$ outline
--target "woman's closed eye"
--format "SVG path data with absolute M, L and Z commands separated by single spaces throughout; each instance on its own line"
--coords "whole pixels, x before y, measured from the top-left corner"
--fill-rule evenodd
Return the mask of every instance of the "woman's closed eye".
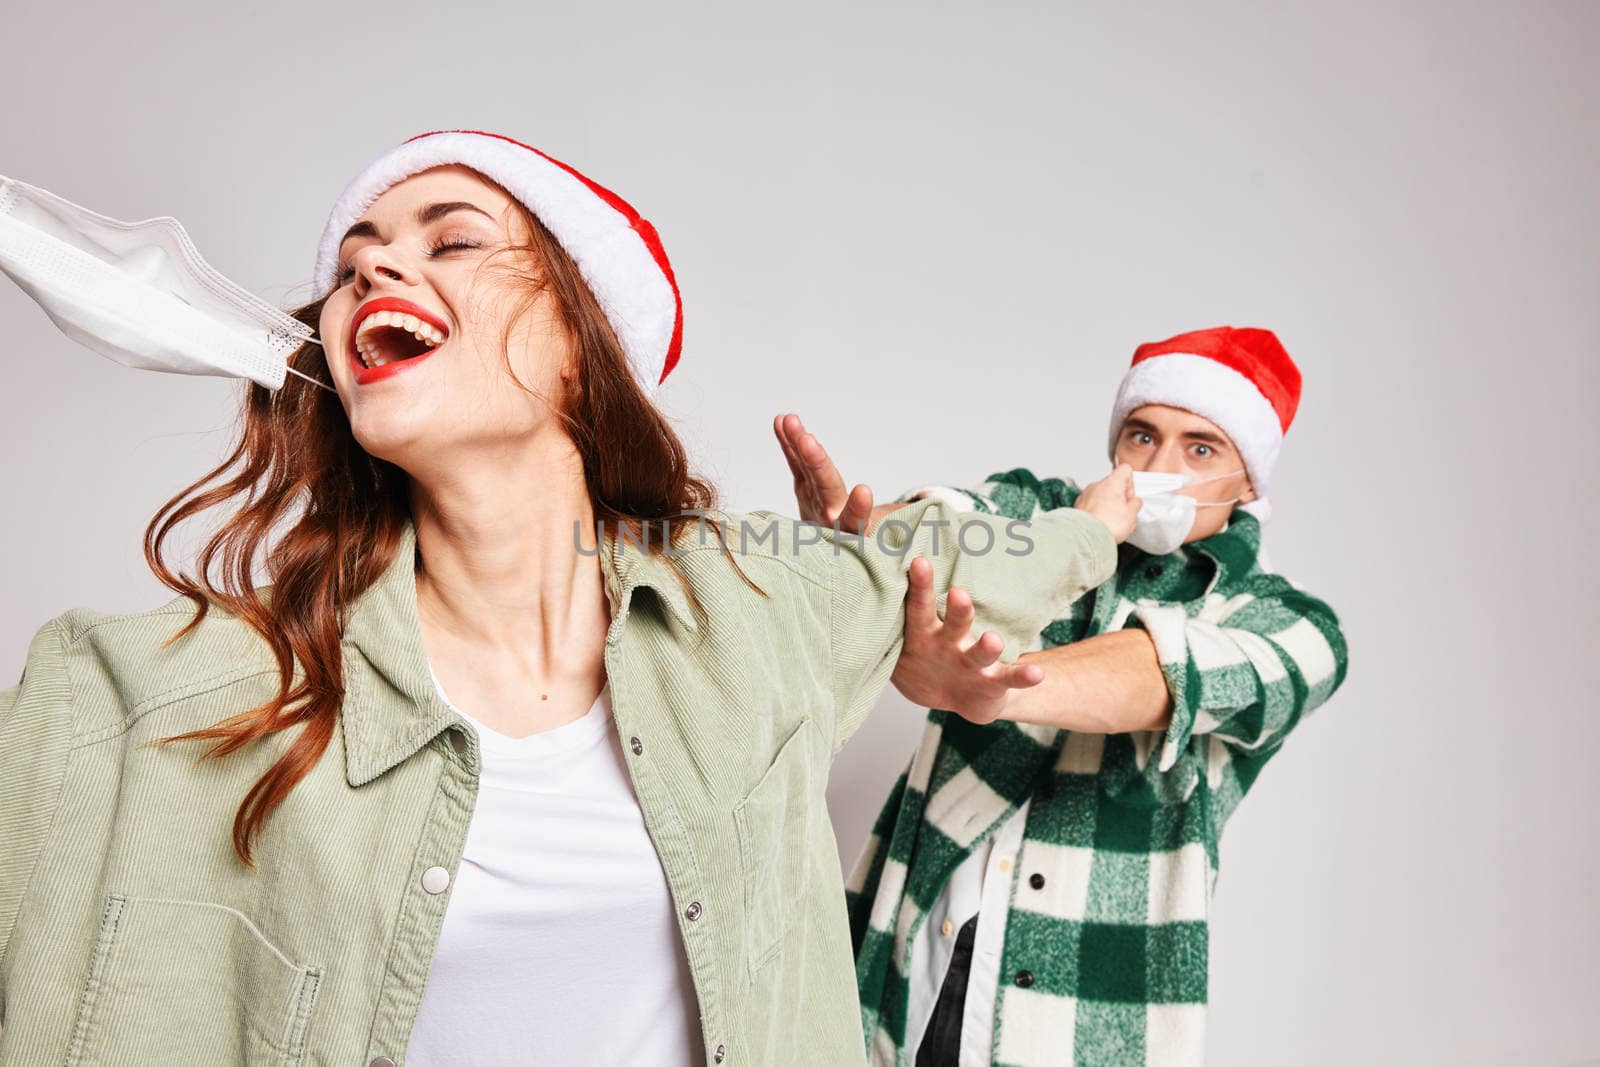
M 481 243 L 457 236 L 447 236 L 428 246 L 425 252 L 432 258 L 454 249 L 473 249 L 482 247 Z M 353 273 L 353 269 L 348 261 L 336 270 L 336 281 L 341 284 L 348 280 Z
M 482 247 L 481 243 L 466 238 L 456 237 L 446 237 L 427 248 L 428 255 L 435 257 L 450 249 L 466 249 Z

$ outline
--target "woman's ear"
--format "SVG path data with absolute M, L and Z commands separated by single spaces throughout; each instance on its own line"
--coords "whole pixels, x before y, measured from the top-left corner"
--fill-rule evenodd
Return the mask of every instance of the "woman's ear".
M 1253 486 L 1247 474 L 1246 479 L 1246 483 L 1240 495 L 1239 504 L 1248 503 L 1256 500 L 1256 495 Z

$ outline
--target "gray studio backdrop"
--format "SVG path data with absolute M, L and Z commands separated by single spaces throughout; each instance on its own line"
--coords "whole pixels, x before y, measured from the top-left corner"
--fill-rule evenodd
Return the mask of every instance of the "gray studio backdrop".
M 685 357 L 661 396 L 700 465 L 737 509 L 794 507 L 769 421 L 782 409 L 803 414 L 845 469 L 886 497 L 930 480 L 968 484 L 1013 465 L 1087 481 L 1103 474 L 1107 408 L 1135 344 L 1225 322 L 1273 327 L 1303 367 L 1306 393 L 1280 460 L 1267 541 L 1275 566 L 1333 603 L 1347 627 L 1352 667 L 1344 689 L 1302 724 L 1228 826 L 1215 904 L 1209 1062 L 1225 1065 L 1565 1065 L 1600 1061 L 1600 964 L 1596 565 L 1597 345 L 1600 6 L 1591 3 L 917 6 L 581 5 L 111 4 L 10 6 L 0 73 L 0 170 L 122 219 L 176 214 L 219 269 L 285 307 L 309 299 L 313 244 L 333 197 L 360 164 L 409 134 L 458 125 L 508 133 L 576 164 L 635 203 L 660 229 L 685 295 Z M 127 370 L 65 340 L 22 292 L 0 278 L 5 519 L 0 684 L 14 684 L 34 628 L 67 607 L 144 610 L 172 595 L 145 570 L 138 540 L 155 508 L 225 454 L 237 384 Z M 836 765 L 829 799 L 847 866 L 919 731 L 920 714 L 892 693 Z

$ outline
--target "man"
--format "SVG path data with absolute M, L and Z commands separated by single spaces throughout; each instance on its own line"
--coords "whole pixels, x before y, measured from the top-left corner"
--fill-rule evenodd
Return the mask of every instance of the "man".
M 892 791 L 847 887 L 867 1045 L 875 1065 L 1199 1064 L 1204 1051 L 1209 905 L 1223 824 L 1295 724 L 1338 689 L 1348 666 L 1344 636 L 1330 607 L 1270 570 L 1259 544 L 1272 468 L 1299 399 L 1300 372 L 1270 331 L 1224 327 L 1185 334 L 1138 348 L 1113 404 L 1109 451 L 1114 464 L 1132 466 L 1136 486 L 1188 474 L 1193 491 L 1146 496 L 1135 534 L 1120 548 L 1117 572 L 1043 631 L 1039 649 L 1001 665 L 997 635 L 970 639 L 971 598 L 951 589 L 942 622 L 937 616 L 927 566 L 913 566 L 903 650 L 893 678 L 903 695 L 932 709 L 921 744 Z M 847 494 L 821 447 L 791 415 L 776 427 L 795 474 L 803 518 L 867 529 L 899 504 L 873 508 L 865 485 Z M 907 494 L 899 503 L 934 494 L 962 507 L 1022 518 L 1077 501 L 1077 484 L 1016 469 L 994 475 L 974 491 L 931 486 Z

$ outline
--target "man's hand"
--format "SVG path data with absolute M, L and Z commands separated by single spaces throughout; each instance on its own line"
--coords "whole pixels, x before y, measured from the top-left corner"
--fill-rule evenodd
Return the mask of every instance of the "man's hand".
M 798 415 L 791 413 L 775 417 L 773 428 L 794 477 L 794 487 L 800 516 L 803 520 L 826 526 L 838 525 L 841 530 L 856 534 L 868 532 L 876 519 L 872 492 L 865 483 L 857 485 L 847 493 L 838 470 L 817 438 L 805 429 Z M 877 513 L 892 510 L 891 506 L 877 509 Z
M 1142 502 L 1134 493 L 1131 466 L 1125 463 L 1116 466 L 1108 476 L 1085 486 L 1072 506 L 1089 512 L 1102 520 L 1111 530 L 1115 540 L 1120 544 L 1133 532 Z
M 902 695 L 919 706 L 950 710 L 975 723 L 990 723 L 1001 716 L 1012 690 L 1037 686 L 1044 678 L 1044 669 L 1036 665 L 996 663 L 1004 647 L 1004 638 L 992 630 L 973 640 L 969 633 L 974 614 L 970 596 L 956 586 L 949 590 L 944 618 L 937 615 L 931 562 L 918 556 L 910 564 L 904 644 L 890 680 Z

